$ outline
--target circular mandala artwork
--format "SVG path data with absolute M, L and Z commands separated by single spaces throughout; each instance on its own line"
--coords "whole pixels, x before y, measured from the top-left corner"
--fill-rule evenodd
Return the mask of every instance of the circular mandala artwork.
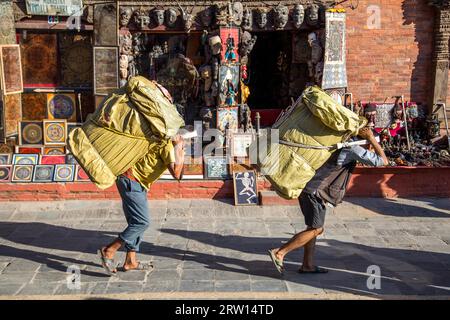
M 7 178 L 9 174 L 9 170 L 6 168 L 0 168 L 0 180 L 6 179 Z
M 72 99 L 65 95 L 56 95 L 50 100 L 49 105 L 49 110 L 52 115 L 55 119 L 67 119 L 71 118 L 74 112 L 74 104 Z
M 89 178 L 89 177 L 81 167 L 78 171 L 78 179 L 84 180 L 88 180 Z
M 64 152 L 60 151 L 62 150 L 56 149 L 52 149 L 48 151 L 47 154 L 50 155 L 64 155 Z
M 49 124 L 46 130 L 47 136 L 50 141 L 59 142 L 65 141 L 64 140 L 64 131 L 60 124 Z
M 23 130 L 23 139 L 26 143 L 33 144 L 37 144 L 41 143 L 42 139 L 42 128 L 37 124 L 32 123 L 26 125 Z
M 65 168 L 59 168 L 58 173 L 58 178 L 61 179 L 68 179 L 71 175 L 71 170 L 69 168 L 63 167 Z
M 22 167 L 18 169 L 17 168 L 16 174 L 16 178 L 19 179 L 24 180 L 29 179 L 31 174 L 31 170 L 28 168 Z
M 36 174 L 36 178 L 40 180 L 46 180 L 51 179 L 51 177 L 52 171 L 50 167 L 41 167 L 37 169 Z
M 18 159 L 17 162 L 18 165 L 32 165 L 34 164 L 32 160 L 33 159 L 27 158 L 20 158 L 22 159 Z

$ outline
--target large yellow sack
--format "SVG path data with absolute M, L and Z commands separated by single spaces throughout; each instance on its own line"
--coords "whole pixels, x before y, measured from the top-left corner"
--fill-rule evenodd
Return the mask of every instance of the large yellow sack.
M 68 144 L 71 151 L 81 166 L 97 186 L 102 189 L 108 188 L 114 184 L 117 176 L 121 174 L 134 165 L 148 153 L 150 149 L 154 149 L 155 143 L 165 141 L 175 135 L 184 122 L 174 106 L 155 83 L 142 77 L 135 77 L 130 79 L 126 86 L 109 95 L 104 100 L 94 113 L 89 116 L 81 128 L 74 129 L 70 134 Z
M 366 125 L 367 121 L 338 103 L 318 87 L 308 87 L 294 105 L 289 114 L 285 116 L 282 122 L 277 124 L 273 127 L 279 130 L 279 139 L 284 141 L 313 147 L 311 148 L 290 146 L 276 143 L 268 146 L 267 155 L 261 160 L 260 165 L 262 172 L 271 183 L 279 195 L 287 199 L 297 198 L 302 190 L 314 175 L 316 170 L 322 166 L 330 157 L 333 151 L 323 146 L 329 147 L 345 141 L 349 136 L 357 134 L 360 128 Z

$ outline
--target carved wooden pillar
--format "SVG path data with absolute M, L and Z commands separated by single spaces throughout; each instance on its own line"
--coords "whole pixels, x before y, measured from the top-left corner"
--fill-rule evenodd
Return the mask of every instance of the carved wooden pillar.
M 429 111 L 432 112 L 437 108 L 433 107 L 438 103 L 446 103 L 448 90 L 449 58 L 450 56 L 449 51 L 450 29 L 450 0 L 431 0 L 429 3 L 434 6 L 436 10 L 435 23 L 434 42 L 433 65 L 433 74 L 431 92 L 429 103 Z M 441 112 L 438 116 L 440 120 L 444 120 L 443 114 Z M 444 123 L 442 123 L 442 127 L 444 127 Z

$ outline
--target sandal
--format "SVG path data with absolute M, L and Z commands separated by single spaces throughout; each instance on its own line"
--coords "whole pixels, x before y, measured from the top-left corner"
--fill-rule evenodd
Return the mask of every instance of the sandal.
M 280 274 L 283 274 L 284 270 L 283 262 L 276 257 L 274 250 L 268 250 L 269 255 L 277 270 Z
M 120 269 L 120 271 L 126 272 L 133 271 L 149 271 L 154 269 L 154 267 L 150 262 L 146 263 L 138 262 L 138 266 L 135 268 L 130 269 L 126 269 L 122 266 Z
M 320 266 L 315 266 L 313 270 L 303 270 L 301 267 L 298 271 L 298 273 L 305 274 L 319 274 L 328 273 L 329 270 L 324 268 L 318 267 Z
M 116 275 L 117 272 L 115 264 L 113 259 L 106 258 L 103 252 L 103 248 L 98 250 L 98 254 L 101 260 L 101 264 L 105 271 L 111 276 Z

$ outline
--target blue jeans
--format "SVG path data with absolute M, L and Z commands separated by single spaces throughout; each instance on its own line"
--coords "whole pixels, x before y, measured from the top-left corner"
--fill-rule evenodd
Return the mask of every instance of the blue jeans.
M 139 247 L 142 240 L 143 234 L 150 224 L 150 220 L 146 189 L 141 186 L 138 182 L 132 180 L 127 177 L 120 175 L 117 179 L 116 184 L 122 199 L 123 210 L 128 224 L 127 228 L 121 233 L 120 232 L 119 237 L 124 243 L 127 251 L 139 251 Z

